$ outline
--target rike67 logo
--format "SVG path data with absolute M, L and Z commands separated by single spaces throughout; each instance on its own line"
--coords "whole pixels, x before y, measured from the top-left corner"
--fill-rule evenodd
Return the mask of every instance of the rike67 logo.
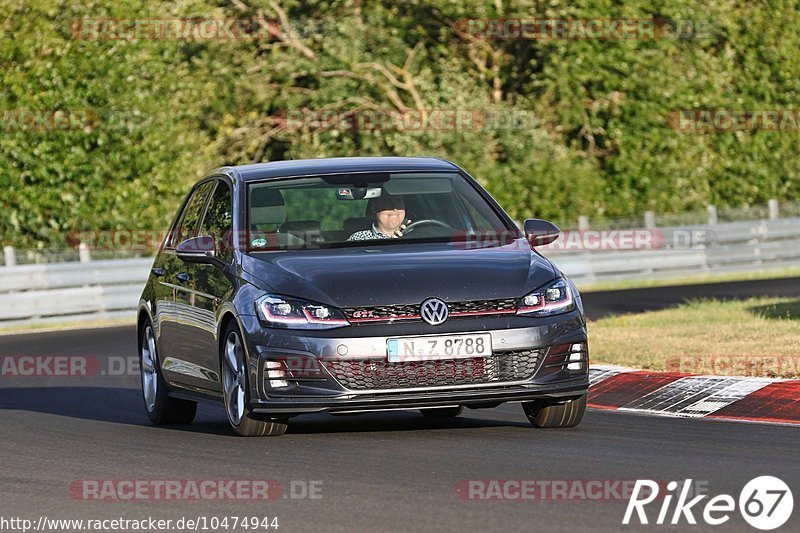
M 648 524 L 649 520 L 644 507 L 658 499 L 662 501 L 655 523 L 659 525 L 667 524 L 676 525 L 684 522 L 691 525 L 697 525 L 696 512 L 706 524 L 714 526 L 726 523 L 737 508 L 737 503 L 733 496 L 726 494 L 717 495 L 700 504 L 708 495 L 702 494 L 689 499 L 693 480 L 687 479 L 679 490 L 679 483 L 673 480 L 667 484 L 666 494 L 659 494 L 660 485 L 654 480 L 637 480 L 627 507 L 622 524 L 630 524 L 635 515 L 633 523 Z M 793 512 L 793 497 L 788 485 L 778 478 L 771 476 L 760 476 L 749 481 L 740 492 L 738 500 L 738 509 L 745 521 L 753 527 L 762 530 L 773 530 L 787 522 Z M 671 504 L 677 495 L 677 500 L 673 509 Z

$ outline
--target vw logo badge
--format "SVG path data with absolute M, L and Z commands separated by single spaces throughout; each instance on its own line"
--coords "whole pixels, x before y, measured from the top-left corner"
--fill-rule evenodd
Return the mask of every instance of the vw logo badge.
M 436 298 L 430 298 L 422 302 L 420 310 L 422 319 L 430 325 L 439 325 L 446 321 L 449 315 L 449 312 L 446 303 L 440 299 Z

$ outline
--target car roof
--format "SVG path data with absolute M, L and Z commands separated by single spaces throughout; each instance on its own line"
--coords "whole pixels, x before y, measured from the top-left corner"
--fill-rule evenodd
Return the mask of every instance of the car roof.
M 245 181 L 313 175 L 364 172 L 436 171 L 456 171 L 461 170 L 456 165 L 446 160 L 432 157 L 387 157 L 350 157 L 310 159 L 278 161 L 245 165 L 223 167 L 216 169 L 213 173 L 224 174 Z

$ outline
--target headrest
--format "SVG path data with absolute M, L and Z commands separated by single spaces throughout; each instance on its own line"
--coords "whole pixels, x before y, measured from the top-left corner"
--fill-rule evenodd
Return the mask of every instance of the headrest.
M 264 187 L 260 187 L 252 190 L 250 198 L 250 227 L 258 230 L 260 225 L 281 224 L 286 221 L 286 210 L 283 198 L 279 190 Z
M 268 207 L 281 206 L 285 205 L 281 192 L 278 190 L 261 186 L 263 187 L 254 188 L 251 193 L 250 202 L 250 207 Z

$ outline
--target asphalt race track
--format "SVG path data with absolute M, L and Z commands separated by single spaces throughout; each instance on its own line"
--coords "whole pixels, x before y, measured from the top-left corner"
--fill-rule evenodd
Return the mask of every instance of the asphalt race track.
M 694 299 L 740 300 L 755 297 L 773 297 L 800 298 L 800 277 L 788 278 L 726 282 L 679 286 L 652 287 L 585 293 L 583 297 L 586 313 L 590 319 L 598 319 L 608 315 L 649 311 L 675 306 Z
M 536 480 L 542 482 L 602 481 L 606 486 L 643 477 L 665 483 L 691 478 L 711 495 L 732 494 L 736 500 L 746 481 L 761 475 L 778 476 L 795 490 L 795 503 L 800 499 L 800 431 L 797 427 L 707 420 L 656 417 L 590 410 L 578 428 L 567 430 L 537 430 L 529 425 L 518 405 L 512 404 L 491 410 L 469 411 L 453 420 L 426 419 L 414 412 L 377 413 L 358 416 L 317 415 L 294 419 L 287 434 L 278 438 L 246 439 L 231 436 L 222 408 L 200 406 L 196 423 L 186 427 L 152 427 L 145 418 L 137 375 L 120 363 L 136 356 L 134 328 L 118 328 L 15 335 L 0 338 L 0 355 L 81 355 L 90 357 L 99 370 L 94 377 L 2 377 L 0 389 L 0 495 L 0 516 L 8 518 L 143 518 L 168 519 L 235 516 L 279 517 L 280 531 L 619 531 L 627 500 L 609 493 L 608 499 L 530 500 L 466 499 L 463 489 L 470 479 L 489 487 L 489 480 Z M 221 480 L 277 480 L 283 491 L 275 500 L 135 501 L 84 501 L 69 489 L 82 480 Z M 661 499 L 648 508 L 651 526 L 631 525 L 629 531 L 753 530 L 736 511 L 724 528 L 705 526 L 653 526 Z M 679 303 L 676 289 L 636 290 L 648 302 Z M 599 301 L 600 293 L 586 294 L 586 308 L 597 314 L 613 300 Z M 798 510 L 780 531 L 800 531 Z M 775 294 L 797 291 L 797 279 Z M 694 515 L 702 524 L 702 506 Z

